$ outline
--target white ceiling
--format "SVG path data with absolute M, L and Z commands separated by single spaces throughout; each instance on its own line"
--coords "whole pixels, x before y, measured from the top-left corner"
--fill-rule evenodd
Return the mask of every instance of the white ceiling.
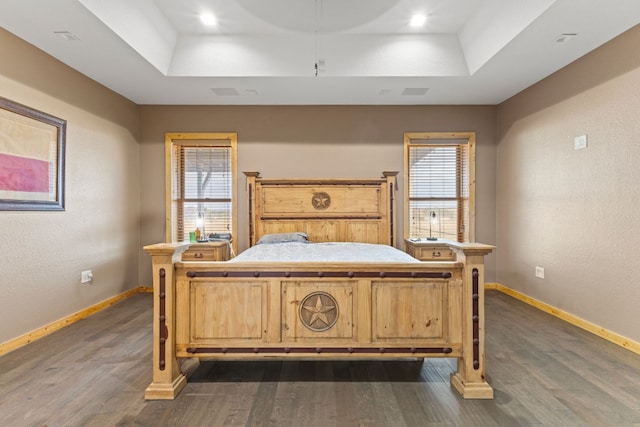
M 366 104 L 383 105 L 441 104 L 497 104 L 566 65 L 640 22 L 640 0 L 131 0 L 0 0 L 0 25 L 82 73 L 139 104 L 282 105 Z M 416 29 L 407 25 L 412 14 L 417 13 L 428 15 L 426 26 Z M 197 16 L 204 11 L 214 14 L 219 22 L 213 27 L 205 27 Z M 555 41 L 564 34 L 577 34 L 563 43 Z

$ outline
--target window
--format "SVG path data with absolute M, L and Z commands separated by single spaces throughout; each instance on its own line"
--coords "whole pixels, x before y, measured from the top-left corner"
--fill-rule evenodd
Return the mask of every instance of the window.
M 463 242 L 475 241 L 475 133 L 405 133 L 405 211 L 404 232 L 405 238 L 423 238 L 434 237 Z
M 171 172 L 167 177 L 167 240 L 172 242 L 181 241 L 189 241 L 189 233 L 199 228 L 203 238 L 213 233 L 230 233 L 233 237 L 237 234 L 235 217 L 236 207 L 236 152 L 237 134 L 199 133 L 197 134 L 166 134 L 166 150 L 167 170 Z

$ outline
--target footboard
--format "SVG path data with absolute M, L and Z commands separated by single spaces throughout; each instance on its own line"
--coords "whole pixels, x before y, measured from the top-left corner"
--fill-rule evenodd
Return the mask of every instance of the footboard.
M 458 359 L 458 368 L 451 378 L 453 386 L 466 398 L 493 398 L 493 391 L 485 380 L 484 345 L 484 286 L 483 256 L 493 248 L 482 244 L 453 248 L 458 254 L 457 261 L 391 264 L 359 263 L 267 263 L 181 262 L 180 255 L 190 244 L 161 244 L 144 247 L 153 256 L 154 308 L 153 381 L 146 391 L 145 399 L 173 399 L 187 383 L 179 368 L 178 358 L 230 359 L 283 358 L 331 359 L 342 358 L 401 358 L 454 357 Z
M 461 356 L 462 338 L 460 331 L 461 311 L 450 309 L 461 305 L 461 265 L 448 265 L 425 267 L 376 266 L 376 272 L 360 265 L 310 264 L 278 270 L 272 265 L 255 264 L 225 265 L 194 265 L 179 263 L 176 269 L 176 357 L 245 357 L 249 356 L 327 358 L 350 355 L 370 357 L 448 355 Z

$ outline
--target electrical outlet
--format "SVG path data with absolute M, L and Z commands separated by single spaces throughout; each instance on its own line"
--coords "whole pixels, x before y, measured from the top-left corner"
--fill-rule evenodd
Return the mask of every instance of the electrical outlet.
M 85 283 L 92 282 L 93 278 L 93 275 L 91 270 L 85 270 L 87 271 L 82 271 L 81 276 L 81 283 Z
M 535 277 L 542 279 L 544 279 L 544 268 L 537 266 L 535 268 Z

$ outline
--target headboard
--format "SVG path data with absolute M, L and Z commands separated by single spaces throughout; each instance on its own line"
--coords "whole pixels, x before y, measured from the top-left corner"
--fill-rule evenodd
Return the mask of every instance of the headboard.
M 393 246 L 396 238 L 394 217 L 395 213 L 396 171 L 383 172 L 383 177 L 378 179 L 265 179 L 260 177 L 258 172 L 244 172 L 247 178 L 249 246 L 253 246 L 263 235 L 275 233 L 304 232 L 309 235 L 309 241 L 320 242 L 338 241 L 387 244 Z

